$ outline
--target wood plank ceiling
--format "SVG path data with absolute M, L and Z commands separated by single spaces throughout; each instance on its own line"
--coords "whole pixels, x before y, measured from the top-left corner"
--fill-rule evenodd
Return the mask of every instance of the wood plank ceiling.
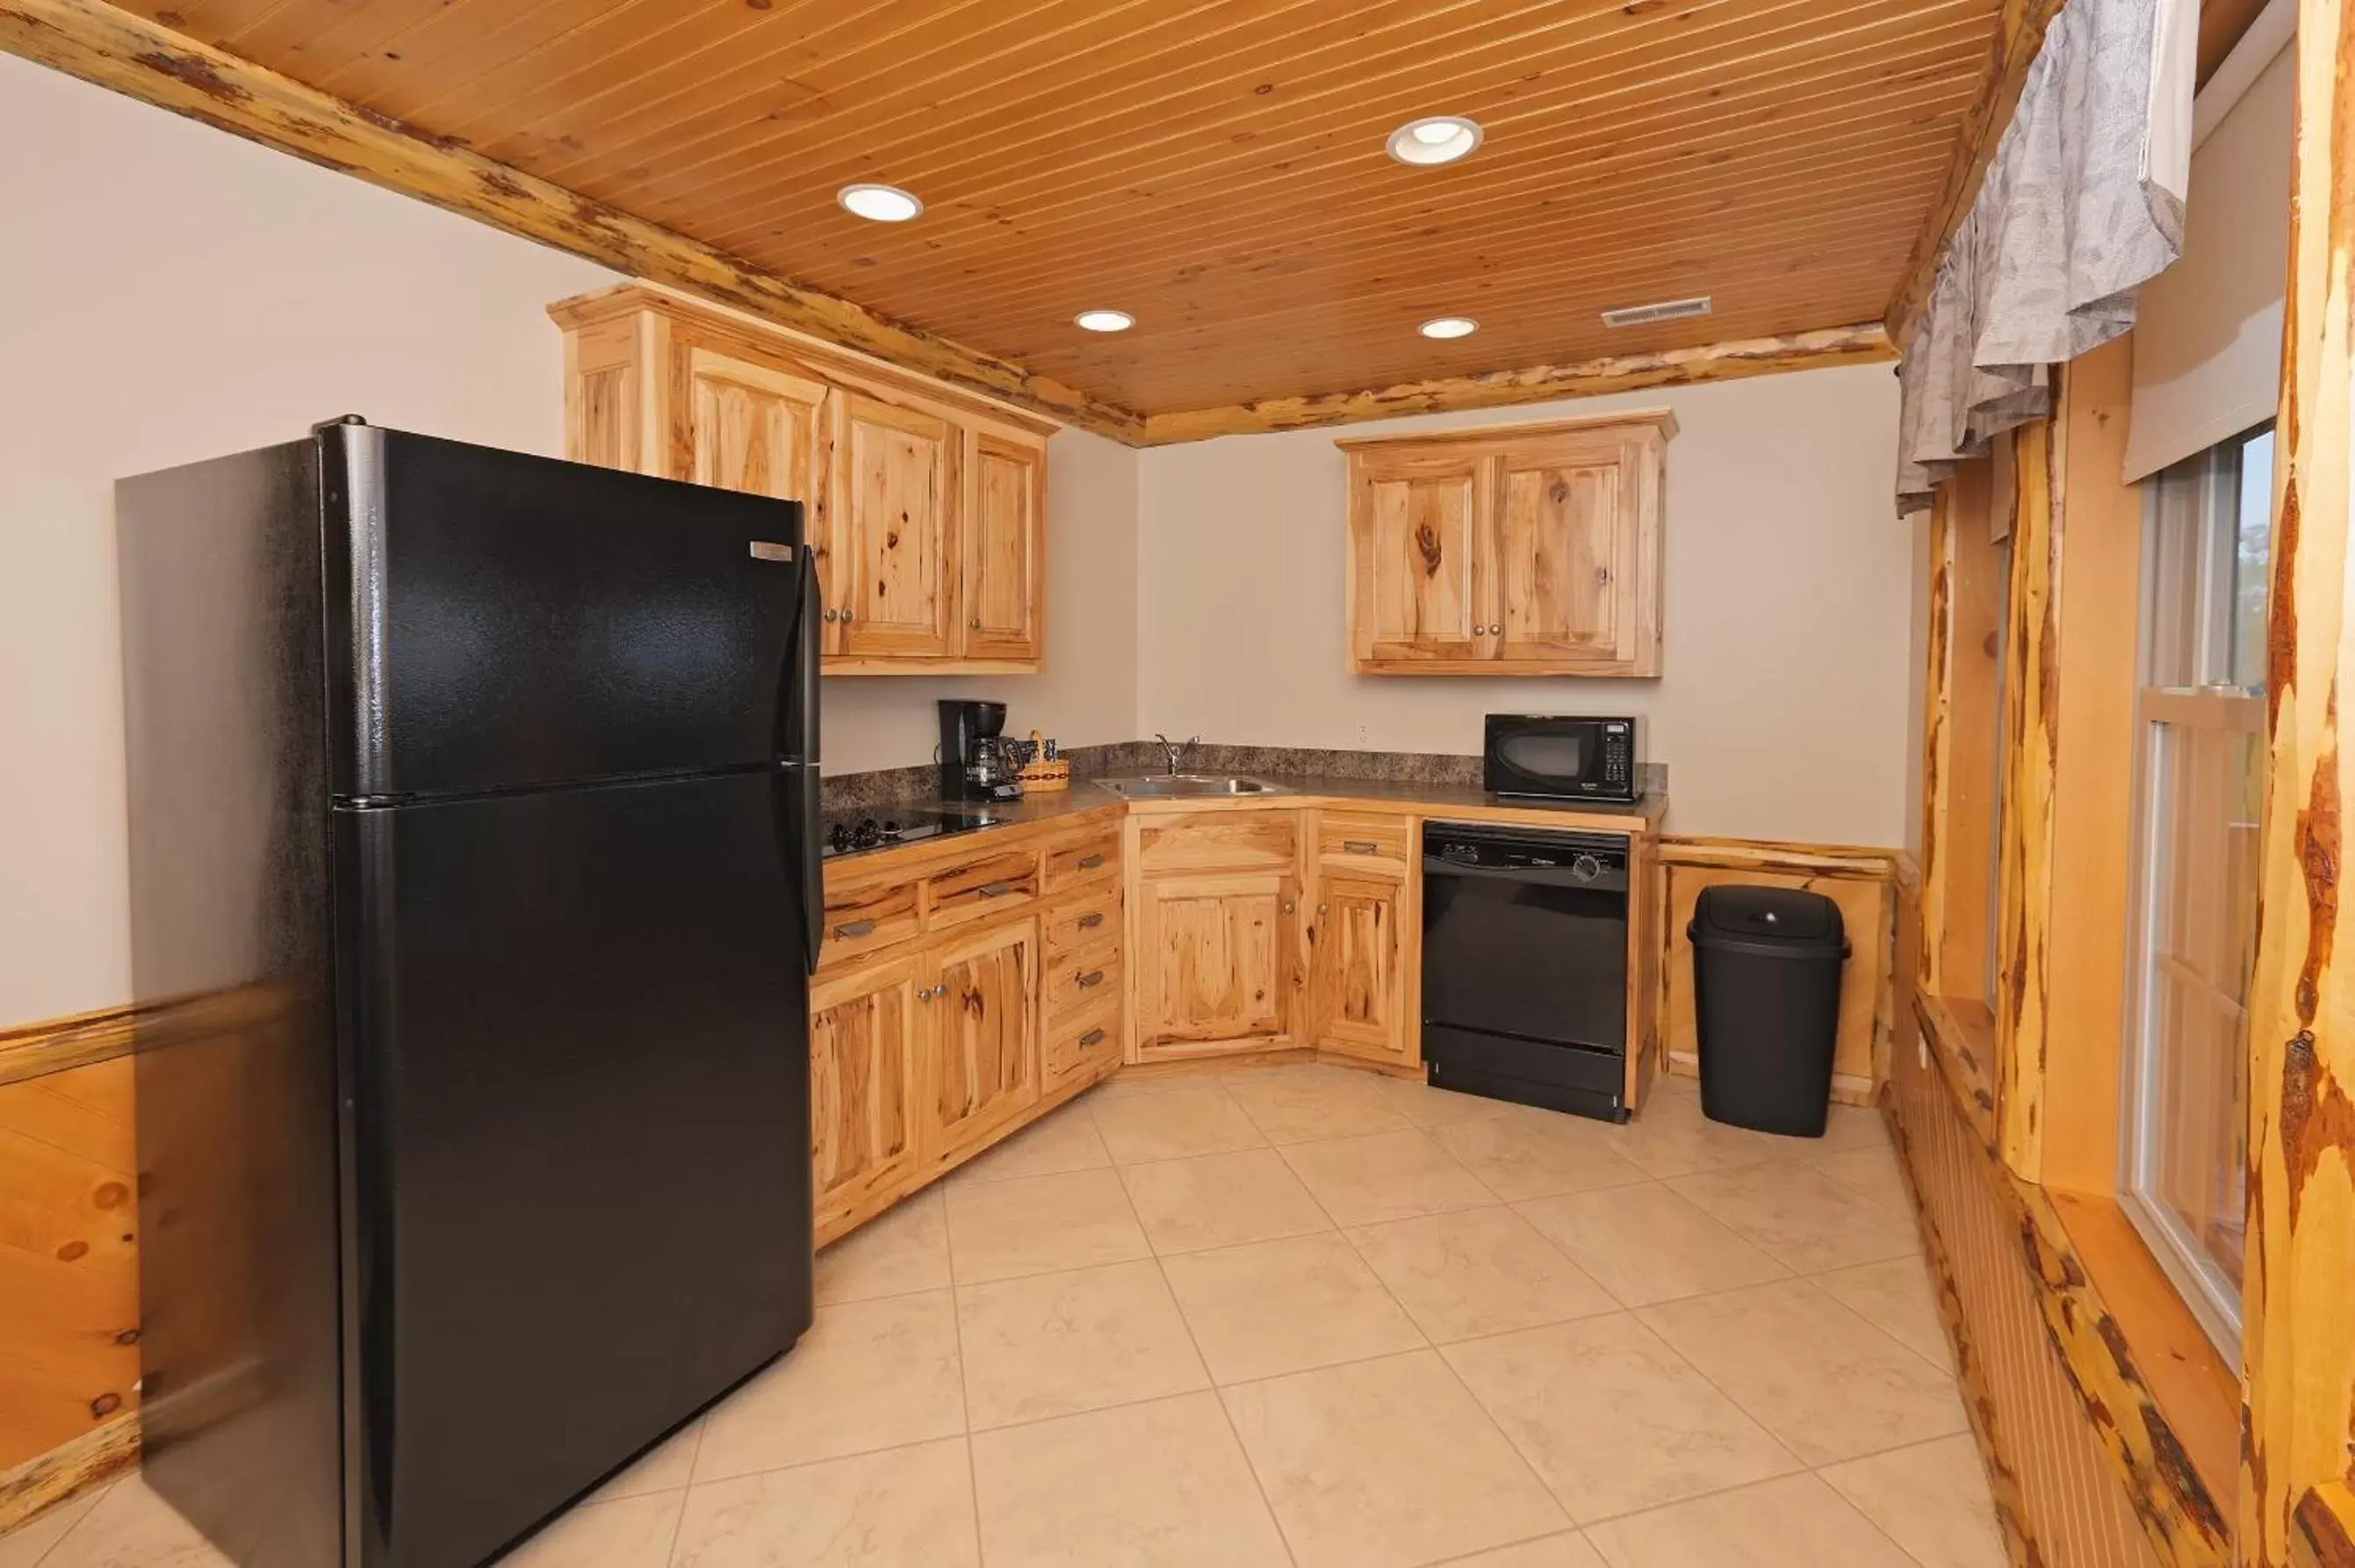
M 261 65 L 903 322 L 1001 357 L 1138 413 L 1165 413 L 1799 332 L 1880 319 L 1957 150 L 1958 130 L 1987 72 L 2001 0 L 130 0 L 127 9 Z M 1412 169 L 1384 155 L 1393 128 L 1434 112 L 1476 118 L 1487 139 L 1460 165 Z M 858 179 L 904 186 L 927 203 L 916 222 L 879 226 L 845 214 L 834 193 Z M 1713 315 L 1630 330 L 1604 328 L 1602 309 L 1698 293 L 1715 296 Z M 1082 332 L 1071 317 L 1097 305 L 1132 312 L 1137 327 L 1115 337 Z M 1476 316 L 1482 330 L 1451 344 L 1418 337 L 1416 324 L 1441 314 Z

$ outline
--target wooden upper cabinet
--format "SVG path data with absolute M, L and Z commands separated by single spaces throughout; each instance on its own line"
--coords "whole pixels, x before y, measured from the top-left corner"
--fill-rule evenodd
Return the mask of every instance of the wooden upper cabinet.
M 958 530 L 961 433 L 954 423 L 933 415 L 854 392 L 840 399 L 835 443 L 837 468 L 829 557 L 835 571 L 829 606 L 839 617 L 841 652 L 855 656 L 949 656 L 956 647 L 959 593 Z
M 566 333 L 567 455 L 575 460 L 802 502 L 825 596 L 824 656 L 829 672 L 849 674 L 1035 673 L 1044 655 L 1045 451 L 1052 424 L 956 389 L 646 285 L 630 284 L 557 304 L 549 313 Z
M 1676 429 L 1672 412 L 1653 411 L 1410 437 L 1341 441 L 1349 461 L 1348 588 L 1350 667 L 1361 673 L 1655 676 L 1660 673 L 1662 505 L 1666 443 Z
M 1458 661 L 1485 657 L 1483 636 L 1493 594 L 1480 542 L 1483 463 L 1476 454 L 1375 453 L 1356 463 L 1351 488 L 1352 656 L 1360 667 L 1419 661 Z
M 973 659 L 1037 661 L 1042 656 L 1045 595 L 1043 571 L 1045 452 L 1043 443 L 989 431 L 975 431 L 972 438 L 964 537 L 962 654 Z

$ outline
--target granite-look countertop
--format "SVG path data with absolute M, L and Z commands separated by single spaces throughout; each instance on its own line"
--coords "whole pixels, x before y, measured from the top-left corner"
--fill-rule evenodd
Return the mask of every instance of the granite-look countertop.
M 914 795 L 864 808 L 876 816 L 926 811 L 979 811 L 998 819 L 990 827 L 910 846 L 885 846 L 829 859 L 828 866 L 858 862 L 895 850 L 935 849 L 943 843 L 978 841 L 1005 827 L 1029 826 L 1093 812 L 1120 813 L 1131 808 L 1156 814 L 1182 811 L 1278 808 L 1327 803 L 1417 810 L 1427 815 L 1461 811 L 1504 811 L 1560 819 L 1563 829 L 1625 827 L 1636 831 L 1657 832 L 1669 803 L 1665 794 L 1651 794 L 1631 804 L 1577 800 L 1560 805 L 1504 796 L 1470 785 L 1440 783 L 1254 773 L 1249 775 L 1280 786 L 1284 793 L 1240 797 L 1176 797 L 1128 801 L 1090 780 L 1075 780 L 1067 791 L 1027 794 L 1019 802 L 999 804 L 948 800 L 934 795 Z

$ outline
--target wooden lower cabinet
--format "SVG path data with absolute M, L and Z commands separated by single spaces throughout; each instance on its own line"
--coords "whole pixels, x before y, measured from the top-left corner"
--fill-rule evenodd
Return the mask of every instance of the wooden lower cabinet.
M 810 1083 L 815 1230 L 822 1240 L 847 1228 L 903 1190 L 918 1171 L 916 1053 L 917 964 L 911 955 L 878 962 L 814 984 L 811 991 Z
M 925 1076 L 918 1125 L 919 1149 L 926 1165 L 948 1160 L 986 1143 L 1039 1098 L 1039 941 L 1037 919 L 1028 916 L 986 925 L 939 947 L 924 969 L 918 1001 Z
M 1298 946 L 1298 877 L 1290 871 L 1259 870 L 1146 878 L 1137 892 L 1134 965 L 1138 1055 L 1142 1058 L 1199 1054 L 1264 1042 L 1288 1034 L 1293 1027 Z
M 1408 908 L 1403 883 L 1390 879 L 1328 875 L 1322 877 L 1313 919 L 1311 997 L 1316 1044 L 1329 1050 L 1389 1064 L 1410 1064 L 1418 1055 L 1406 1016 L 1405 966 L 1411 948 L 1402 932 Z

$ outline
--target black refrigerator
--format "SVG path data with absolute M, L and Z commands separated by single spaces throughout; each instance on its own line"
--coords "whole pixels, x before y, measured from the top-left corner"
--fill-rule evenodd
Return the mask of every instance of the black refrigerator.
M 155 1489 L 245 1568 L 469 1568 L 490 1558 L 793 1344 L 813 1317 L 806 989 L 818 933 L 816 592 L 798 505 L 407 434 L 342 420 L 289 444 L 122 481 L 116 492 L 129 766 L 145 1471 Z

